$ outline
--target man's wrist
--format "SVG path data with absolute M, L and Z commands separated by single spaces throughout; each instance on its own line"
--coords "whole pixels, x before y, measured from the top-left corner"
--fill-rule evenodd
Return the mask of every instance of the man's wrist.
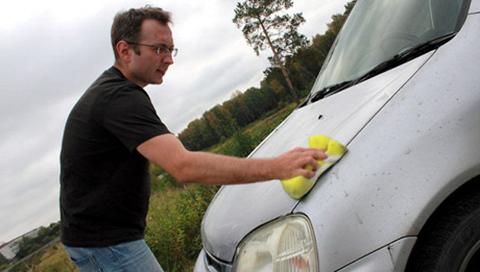
M 263 163 L 259 163 L 260 171 L 260 177 L 264 180 L 269 180 L 274 178 L 279 175 L 278 174 L 275 169 L 276 169 L 277 164 L 275 159 L 273 158 L 269 159 L 263 159 Z

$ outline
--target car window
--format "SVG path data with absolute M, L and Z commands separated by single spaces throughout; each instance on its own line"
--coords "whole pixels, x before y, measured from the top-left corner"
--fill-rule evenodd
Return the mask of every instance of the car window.
M 324 63 L 312 91 L 313 92 L 344 82 L 353 80 L 361 76 L 377 65 L 390 59 L 403 50 L 417 46 L 428 41 L 456 31 L 465 8 L 465 0 L 358 0 L 343 28 L 339 34 Z

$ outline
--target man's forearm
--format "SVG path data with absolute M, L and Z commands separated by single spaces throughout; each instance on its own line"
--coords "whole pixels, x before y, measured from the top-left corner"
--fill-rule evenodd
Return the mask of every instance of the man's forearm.
M 275 159 L 248 159 L 203 152 L 189 152 L 188 156 L 182 163 L 177 174 L 179 181 L 187 183 L 194 182 L 206 184 L 234 184 L 274 179 L 274 173 Z
M 188 183 L 193 182 L 207 184 L 226 184 L 249 183 L 259 181 L 264 181 L 274 179 L 281 179 L 301 175 L 309 178 L 313 176 L 318 164 L 316 160 L 323 159 L 326 157 L 323 151 L 314 149 L 297 147 L 274 158 L 258 159 L 247 159 L 221 155 L 204 152 L 194 152 L 186 150 L 178 139 L 174 135 L 168 134 L 157 136 L 146 141 L 137 147 L 138 152 L 152 162 L 158 165 L 174 177 L 180 182 Z M 312 167 L 305 167 L 308 165 Z

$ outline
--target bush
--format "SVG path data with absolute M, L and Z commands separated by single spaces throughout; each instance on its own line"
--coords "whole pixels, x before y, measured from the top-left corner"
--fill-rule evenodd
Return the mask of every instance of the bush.
M 168 190 L 161 193 L 152 195 L 148 217 L 148 221 L 145 239 L 154 254 L 157 258 L 164 269 L 168 271 L 186 271 L 191 270 L 197 256 L 202 247 L 200 233 L 201 221 L 210 201 L 218 188 L 213 186 L 204 186 L 192 185 L 183 190 Z
M 197 256 L 202 247 L 200 232 L 201 221 L 210 202 L 219 187 L 195 185 L 187 186 L 182 189 L 182 185 L 170 179 L 157 167 L 151 168 L 153 186 L 149 212 L 147 218 L 148 222 L 145 237 L 146 241 L 159 262 L 166 271 L 191 271 Z M 276 112 L 271 113 L 263 119 L 253 123 L 241 131 L 237 131 L 235 135 L 224 142 L 213 147 L 208 151 L 212 152 L 243 157 L 247 155 L 279 124 L 295 109 L 296 104 L 292 103 L 282 108 L 278 108 Z
M 221 149 L 218 150 L 218 152 L 227 155 L 235 156 L 240 157 L 246 157 L 255 147 L 254 143 L 250 136 L 242 132 L 236 132 L 230 141 L 225 142 Z
M 175 188 L 179 188 L 183 187 L 183 185 L 179 183 L 170 175 L 162 169 L 154 164 L 150 164 L 150 170 L 149 168 L 151 183 L 151 192 L 154 193 L 160 192 L 169 189 Z
M 38 272 L 76 272 L 78 271 L 74 265 L 70 260 L 63 246 L 60 242 L 57 242 L 52 245 L 45 248 L 37 252 L 21 262 L 16 264 L 7 271 L 14 272 L 27 271 Z

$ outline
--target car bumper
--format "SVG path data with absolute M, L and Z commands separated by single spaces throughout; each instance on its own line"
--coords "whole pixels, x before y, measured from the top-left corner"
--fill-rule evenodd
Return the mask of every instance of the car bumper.
M 359 259 L 336 271 L 341 272 L 382 272 L 393 271 L 395 272 L 404 271 L 411 251 L 416 241 L 416 237 L 405 237 L 366 255 Z M 194 272 L 228 272 L 232 271 L 232 266 L 229 264 L 223 263 L 207 255 L 203 249 L 202 249 L 197 258 L 194 269 Z

